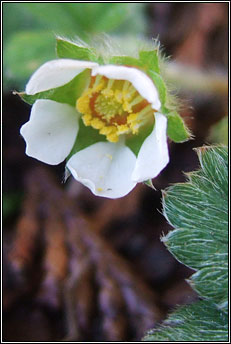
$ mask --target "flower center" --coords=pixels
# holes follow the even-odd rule
[[[108,141],[113,142],[117,142],[121,134],[138,134],[139,128],[149,122],[154,120],[154,111],[151,107],[150,103],[141,96],[129,81],[109,79],[98,74],[96,77],[91,77],[91,81],[89,86],[83,93],[81,97],[77,100],[76,107],[79,112],[83,115],[82,118],[85,125],[98,129],[100,134],[105,135]]]

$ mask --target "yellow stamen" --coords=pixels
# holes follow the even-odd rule
[[[77,102],[76,106],[78,111],[83,114],[89,115],[91,114],[91,110],[89,102],[89,96],[90,95],[86,94],[84,95],[77,100]]]
[[[102,90],[101,94],[102,94],[107,98],[109,98],[114,96],[114,91],[111,90],[111,89],[105,88],[107,89]]]
[[[154,112],[150,105],[137,91],[129,81],[117,80],[109,79],[98,74],[96,77],[92,79],[90,86],[84,91],[81,97],[77,100],[76,107],[79,112],[82,113],[82,119],[84,124],[98,130],[101,135],[105,135],[108,141],[113,142],[117,142],[120,135],[137,134],[141,125],[146,125],[150,120],[154,120],[153,112]]]
[[[131,130],[130,129],[128,125],[118,125],[117,129],[118,127],[118,134],[122,134],[127,133]]]
[[[87,126],[91,125],[92,117],[90,114],[85,114],[87,115],[83,115],[82,118],[85,125]]]
[[[110,134],[106,136],[107,140],[113,143],[114,143],[118,142],[119,136],[118,138],[118,134],[114,133],[115,134]]]
[[[91,123],[90,123],[93,128],[98,129],[102,129],[104,126],[105,125],[104,122],[97,118],[93,118],[91,121]]]

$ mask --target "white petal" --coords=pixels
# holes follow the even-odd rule
[[[80,73],[87,68],[92,68],[99,65],[93,62],[83,61],[68,59],[58,59],[56,60],[52,60],[44,64],[38,69],[34,73],[31,77],[28,83],[27,83],[25,92],[29,95],[33,95],[37,93],[61,86],[67,83]]]
[[[92,69],[92,75],[94,76],[98,74],[105,76],[108,78],[119,80],[125,80],[130,81],[135,88],[143,98],[145,98],[148,102],[152,104],[152,109],[159,110],[161,106],[158,93],[156,88],[154,84],[150,78],[143,72],[136,68],[123,66],[109,65],[99,66]]]
[[[127,147],[122,144],[117,144],[106,142],[98,142],[80,151],[72,156],[66,165],[76,180],[88,187],[95,195],[111,198],[118,198],[127,194],[135,187],[136,183],[131,180],[131,175],[135,165],[136,158],[133,152]]]
[[[50,100],[37,100],[33,105],[31,113],[30,120],[22,126],[20,132],[26,142],[26,154],[39,160],[52,165],[58,164],[66,158],[70,152],[73,146],[79,128],[78,123],[79,116],[75,108],[69,105],[60,103]]]
[[[136,165],[132,175],[132,179],[137,182],[141,182],[156,177],[164,168],[168,164],[169,160],[166,129],[167,129],[167,118],[163,115],[159,113],[155,113],[155,125],[153,131],[144,141],[138,154]]]

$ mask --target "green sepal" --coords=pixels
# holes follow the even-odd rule
[[[173,141],[177,143],[186,141],[191,138],[191,134],[189,130],[186,126],[183,119],[182,118],[176,111],[171,111],[166,104],[167,102],[168,104],[167,93],[167,89],[164,81],[162,77],[157,73],[149,69],[148,74],[152,79],[157,89],[159,96],[159,97],[161,104],[161,108],[159,111],[165,115],[166,115],[168,121],[167,128],[167,134],[169,138]]]
[[[128,146],[137,157],[143,143],[146,138],[150,135],[153,130],[154,123],[153,125],[144,126],[139,129],[139,133],[137,134],[128,135],[126,138],[126,146]]]
[[[103,135],[99,134],[99,131],[90,126],[85,126],[81,118],[79,120],[79,130],[73,147],[70,153],[67,158],[67,161],[76,153],[88,147],[89,146],[98,142],[105,142],[107,141],[105,135]]]
[[[162,77],[157,73],[151,70],[148,70],[147,74],[150,76],[156,87],[159,95],[159,97],[161,104],[161,105],[163,109],[166,102],[166,97],[167,91],[166,86],[164,82]],[[164,112],[163,110],[162,112]]]
[[[139,59],[143,67],[147,70],[149,70],[155,72],[159,74],[160,73],[159,60],[158,53],[158,49],[153,49],[155,50],[145,51],[140,51],[139,54]]]
[[[187,141],[191,136],[191,135],[182,118],[176,111],[173,111],[166,114],[167,116],[168,121],[167,124],[167,134],[169,138],[173,141],[177,143]]]
[[[81,118],[80,117],[79,124],[79,131],[76,140],[72,149],[68,157],[67,156],[67,161],[73,155],[79,151],[95,143],[100,142],[107,142],[105,135],[103,135],[99,134],[99,131],[95,129],[90,126],[85,126]],[[153,126],[154,124],[148,126],[140,128],[139,133],[138,135],[128,135],[125,142],[126,146],[130,148],[135,155],[138,156],[139,151],[145,139],[150,135],[153,130]],[[148,185],[151,186],[151,184]]]
[[[108,64],[122,65],[132,67],[143,67],[142,62],[137,59],[133,57],[127,56],[114,56],[110,58],[108,62],[110,63]]]
[[[150,180],[144,181],[144,184],[151,188],[152,189],[156,191],[156,189],[153,184],[152,179],[148,179]]]
[[[58,57],[61,58],[67,58],[80,60],[97,62],[96,51],[92,48],[87,47],[79,45],[73,42],[68,41],[58,37],[57,39],[56,37],[56,52]]]
[[[77,98],[79,98],[84,90],[88,84],[90,79],[90,74],[89,70],[85,69],[82,73],[79,74],[73,79],[68,83],[63,86],[58,87],[50,90],[37,93],[34,95],[29,95],[24,92],[19,93],[15,92],[15,94],[17,94],[26,102],[32,105],[37,99],[48,99],[56,101],[61,103],[65,103],[75,107]]]
[[[142,69],[146,72],[151,71],[158,73],[160,72],[158,57],[158,53],[156,49],[151,51],[140,51],[139,54],[139,59],[129,56],[115,56],[111,57],[108,61],[108,63],[133,67],[137,67]]]

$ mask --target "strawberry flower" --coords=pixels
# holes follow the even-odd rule
[[[67,159],[66,166],[76,180],[88,187],[96,195],[111,198],[121,197],[129,193],[138,182],[143,182],[156,177],[165,167],[169,160],[167,141],[167,117],[161,113],[161,100],[156,86],[152,79],[142,69],[135,66],[130,66],[111,64],[101,65],[95,62],[64,58],[47,62],[34,73],[27,84],[24,96],[25,101],[30,99],[33,104],[29,121],[22,126],[20,132],[26,142],[26,154],[48,164],[55,165]]]

